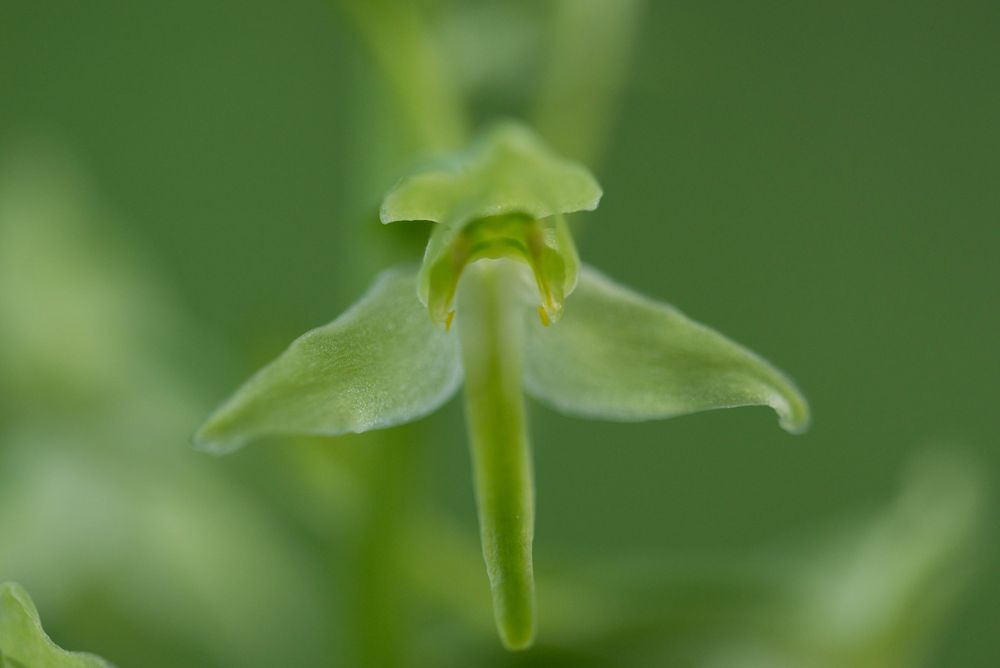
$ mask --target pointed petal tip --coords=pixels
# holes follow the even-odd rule
[[[207,422],[192,435],[190,441],[191,445],[196,451],[220,457],[231,453],[243,447],[248,439],[228,437],[213,433],[213,421]]]
[[[800,435],[808,431],[811,426],[812,420],[811,410],[808,402],[794,387],[789,396],[780,396],[770,403],[773,409],[777,412],[781,428],[792,435]]]
[[[398,215],[393,213],[394,201],[392,197],[392,190],[390,194],[385,197],[382,202],[379,209],[379,220],[381,224],[385,225],[397,222],[401,222],[403,219]]]
[[[596,193],[590,202],[585,206],[580,209],[580,211],[593,211],[597,209],[603,198],[604,193],[602,188],[597,183],[596,179],[591,174],[591,177],[594,181],[594,185],[596,188]]]

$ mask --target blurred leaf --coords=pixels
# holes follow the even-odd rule
[[[25,584],[60,618],[79,623],[81,635],[94,635],[124,663],[153,667],[187,665],[191,654],[209,658],[213,665],[270,666],[280,659],[300,666],[329,642],[329,598],[316,591],[329,563],[308,553],[295,539],[295,518],[268,511],[258,489],[248,494],[245,480],[214,469],[184,445],[205,407],[168,348],[195,333],[178,314],[131,247],[104,237],[108,223],[78,167],[56,144],[30,142],[5,157],[0,183],[0,447],[0,573]],[[214,343],[199,336],[192,347],[212,352]],[[290,633],[302,634],[293,648],[285,641]]]
[[[65,651],[61,649],[45,634],[37,611],[26,591],[15,583],[0,584],[0,668],[108,668],[112,665],[95,655]]]
[[[73,160],[57,147],[27,142],[4,155],[0,168],[0,369],[0,386],[12,394],[28,394],[46,403],[65,395],[92,397],[95,392],[107,393],[120,388],[122,378],[128,378],[136,366],[138,332],[156,319],[152,299],[139,299],[136,278],[124,258],[109,250],[112,244],[98,243],[92,233],[97,218],[86,180]],[[127,307],[130,303],[143,303],[143,318]]]
[[[786,611],[789,622],[785,626],[784,651],[796,657],[791,664],[832,668],[846,665],[868,668],[921,665],[978,564],[987,500],[986,481],[978,462],[959,451],[942,449],[921,453],[905,468],[897,498],[866,522],[817,548],[790,587]]]
[[[496,115],[495,110],[512,110],[528,106],[536,92],[540,61],[550,45],[547,18],[551,11],[549,4],[528,0],[480,0],[474,3],[454,3],[438,17],[436,33],[452,60],[451,67],[472,110],[490,109]]]
[[[909,668],[928,664],[936,641],[980,564],[987,496],[986,481],[977,463],[960,452],[939,450],[920,454],[906,467],[898,494],[885,507],[853,525],[823,534],[804,546],[775,549],[751,559],[744,557],[731,562],[743,571],[737,578],[716,580],[716,588],[691,587],[699,579],[695,573],[680,574],[661,563],[659,576],[653,567],[621,569],[635,583],[613,588],[632,605],[626,625],[604,638],[609,655],[622,656],[623,648],[644,645],[663,659],[659,665],[674,665],[682,655],[689,664],[712,668]]]
[[[672,306],[651,300],[613,282],[586,266],[562,320],[556,327],[540,328],[526,338],[525,386],[530,394],[564,412],[586,417],[628,421],[670,417],[710,409],[767,404],[778,413],[782,426],[790,432],[801,432],[810,424],[807,402],[790,380],[760,357],[709,328],[691,320]]]
[[[456,338],[434,327],[415,296],[415,272],[411,270],[392,270],[382,273],[365,296],[338,319],[299,338],[281,356],[250,379],[200,428],[195,441],[202,448],[219,452],[229,451],[259,436],[298,433],[332,435],[383,428],[411,421],[436,409],[454,393],[462,379]]]
[[[439,51],[440,41],[429,33],[419,3],[397,0],[340,0],[341,5],[351,17],[383,74],[384,80],[396,97],[393,107],[408,126],[416,148],[423,150],[436,150],[458,146],[464,142],[468,122],[459,88],[453,78],[447,58]]]
[[[628,78],[627,69],[641,19],[645,17],[644,0],[554,0],[551,4],[551,25],[535,115],[538,131],[559,150],[572,157],[591,161],[600,154],[616,104]]]

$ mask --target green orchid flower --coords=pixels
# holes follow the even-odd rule
[[[416,420],[441,406],[463,385],[483,548],[500,638],[511,650],[530,646],[535,633],[535,600],[532,564],[534,489],[524,393],[566,414],[621,421],[660,419],[709,409],[756,405],[772,406],[786,431],[801,432],[809,423],[808,404],[790,380],[762,358],[669,306],[635,293],[580,262],[564,215],[596,208],[603,192],[589,170],[553,154],[528,129],[504,124],[487,133],[469,149],[402,179],[386,196],[381,209],[382,223],[419,220],[436,222],[421,266],[397,268],[384,272],[361,300],[330,324],[306,333],[277,359],[257,373],[211,416],[195,437],[199,447],[223,453],[261,436],[285,434],[335,435],[389,427]]]

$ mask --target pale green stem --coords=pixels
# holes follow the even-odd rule
[[[385,79],[413,149],[422,152],[437,152],[458,148],[466,143],[469,131],[464,101],[421,17],[416,3],[406,0],[339,0],[366,42]],[[359,660],[364,667],[386,668],[403,664],[405,623],[397,559],[401,554],[400,542],[405,524],[403,490],[412,490],[408,483],[416,460],[414,453],[420,439],[410,430],[381,433],[373,467],[366,482],[371,504],[360,535],[355,614]]]
[[[354,624],[357,631],[358,663],[366,668],[391,668],[404,665],[408,647],[405,595],[400,593],[405,583],[400,580],[401,562],[404,557],[404,529],[410,519],[408,499],[413,492],[412,473],[420,454],[418,446],[421,439],[416,427],[409,425],[377,435],[373,442],[364,444],[370,449],[364,472],[368,497],[358,536],[355,588]]]
[[[467,141],[469,129],[464,103],[454,77],[450,75],[445,61],[420,14],[419,4],[410,0],[340,0],[362,34],[387,81],[417,150],[434,152],[460,148]]]
[[[599,158],[616,101],[623,87],[642,7],[643,0],[555,0],[548,51],[550,55],[543,69],[534,119],[538,131],[562,154],[592,164]]]
[[[482,546],[492,593],[496,623],[502,642],[510,649],[524,649],[533,642],[536,622],[532,553],[534,522],[534,494],[531,456],[521,381],[522,347],[521,318],[514,301],[517,279],[507,261],[489,262],[481,261],[466,269],[460,289],[457,322],[465,374],[465,403],[479,516]]]

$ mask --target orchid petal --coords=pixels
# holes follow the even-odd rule
[[[362,432],[406,423],[432,412],[454,394],[462,378],[456,337],[434,326],[415,297],[415,269],[384,271],[363,298],[332,323],[309,332],[295,341],[282,355],[251,378],[209,419],[194,438],[198,447],[224,453],[260,436],[287,434],[337,435],[352,432]]]
[[[589,267],[583,267],[577,287],[559,324],[546,328],[537,327],[526,339],[524,384],[531,395],[565,413],[587,417],[626,421],[666,418],[711,409],[767,404],[778,413],[782,428],[795,433],[806,430],[810,420],[807,402],[789,378],[762,358],[710,328],[693,321],[672,306],[648,298],[615,283]]]

